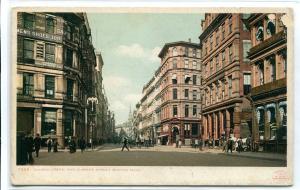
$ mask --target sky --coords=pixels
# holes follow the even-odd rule
[[[137,13],[133,14],[125,13],[89,13],[88,18],[92,34],[92,39],[95,50],[101,52],[104,63],[103,72],[103,81],[105,90],[108,100],[110,110],[114,112],[117,125],[128,120],[130,108],[133,111],[141,98],[143,86],[149,81],[160,64],[160,60],[158,55],[164,44],[177,41],[186,41],[190,38],[193,43],[200,43],[198,38],[201,33],[201,21],[204,15],[202,14],[176,14],[162,13],[158,14],[152,13]]]

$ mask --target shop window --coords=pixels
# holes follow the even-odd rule
[[[28,96],[33,96],[34,90],[34,81],[33,74],[31,73],[23,73],[23,95]]]
[[[189,138],[190,136],[190,129],[191,131],[190,126],[189,124],[184,124],[184,134],[185,138]]]
[[[192,136],[197,136],[199,134],[198,129],[199,129],[198,124],[194,123],[192,125],[192,129],[191,130]]]
[[[74,81],[70,79],[67,79],[67,99],[72,101],[73,99],[73,91]]]
[[[23,13],[23,19],[24,21],[23,26],[25,29],[34,30],[35,28],[35,15],[26,13]]]
[[[46,48],[45,55],[45,61],[48,62],[54,63],[55,61],[55,45],[53,44],[46,44],[45,47],[46,47],[45,50]]]
[[[65,111],[64,129],[64,136],[67,137],[72,137],[73,135],[73,115],[71,111]]]
[[[53,34],[54,32],[55,22],[54,18],[47,16],[46,19],[46,28],[45,26],[46,30],[46,33],[50,33]]]
[[[42,116],[43,114],[42,121],[42,131],[41,129],[42,136],[49,135],[55,135],[56,133],[57,116],[57,115],[56,111],[52,110],[44,110]]]
[[[53,76],[45,76],[45,97],[53,98],[54,97],[55,87],[55,77]]]

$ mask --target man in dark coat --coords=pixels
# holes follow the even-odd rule
[[[32,154],[34,146],[34,141],[32,136],[30,135],[32,134],[28,134],[26,138],[26,149],[28,160],[28,162],[29,164],[33,164],[33,160],[34,162]]]
[[[41,139],[39,134],[37,133],[35,138],[34,139],[34,144],[36,155],[37,158],[39,156],[39,152],[41,145]]]
[[[122,151],[123,151],[125,147],[129,152],[129,150],[128,146],[127,148],[128,140],[125,136],[123,143]]]
[[[82,138],[78,141],[80,142],[78,143],[81,150],[81,153],[83,153],[83,151],[84,151],[86,147],[86,143],[83,137],[80,137]]]

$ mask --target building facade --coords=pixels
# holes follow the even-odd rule
[[[139,138],[149,139],[151,143],[152,144],[156,144],[158,139],[159,134],[157,132],[160,128],[160,107],[161,103],[160,98],[160,68],[158,68],[155,73],[154,75],[147,84],[143,87],[142,98],[140,102],[139,109],[138,109],[140,117],[138,128]]]
[[[161,127],[159,133],[161,144],[165,144],[172,145],[180,140],[185,145],[189,145],[193,143],[195,139],[200,139],[200,117],[201,109],[200,97],[201,75],[200,48],[199,44],[189,42],[179,41],[180,42],[166,43],[159,54],[161,59],[160,74],[160,97],[161,101],[160,110],[160,123]]]
[[[86,139],[88,134],[87,121],[85,110],[87,97],[94,95],[94,78],[93,74],[96,63],[94,49],[91,43],[91,38],[85,13],[24,13],[18,13],[17,34],[17,113],[17,133],[23,133],[40,134],[43,139],[50,137],[58,140],[58,144],[63,148],[71,136],[79,137],[84,136]]]
[[[247,57],[247,53],[251,47],[250,32],[242,20],[249,15],[241,14],[205,14],[205,19],[201,22],[203,32],[199,37],[202,50],[202,119],[203,125],[202,134],[204,142],[210,139],[218,145],[221,139],[227,137],[231,134],[235,137],[247,137],[250,133],[252,125],[251,114],[251,103],[245,96],[250,93],[251,85],[250,81],[251,75],[251,68],[250,61]]]
[[[286,28],[282,20],[281,20],[284,14],[251,14],[251,15],[246,22],[250,28],[252,47],[249,52],[249,56],[252,68],[252,78],[251,82],[252,86],[251,94],[251,98],[253,102],[253,129],[252,127],[253,138],[257,145],[261,145],[266,151],[271,151],[286,152],[287,128],[287,64],[287,49]]]

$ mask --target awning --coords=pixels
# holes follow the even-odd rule
[[[189,78],[191,77],[189,75],[185,75],[185,80]]]

